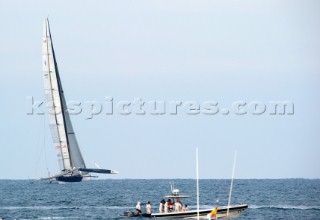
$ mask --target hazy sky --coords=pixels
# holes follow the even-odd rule
[[[113,97],[114,106],[120,101],[133,101],[136,97],[147,101],[183,101],[193,101],[201,104],[208,100],[218,102],[218,107],[230,109],[233,102],[242,101],[248,103],[268,103],[272,101],[291,101],[294,105],[294,115],[270,115],[268,107],[265,114],[253,115],[254,110],[244,115],[218,113],[213,115],[188,115],[184,108],[178,108],[177,115],[166,114],[162,115],[135,115],[119,115],[116,109],[113,115],[99,114],[88,120],[85,114],[72,116],[73,126],[86,163],[90,167],[94,161],[104,168],[118,169],[121,173],[116,176],[100,176],[104,178],[195,178],[195,148],[199,146],[200,178],[230,178],[232,170],[233,152],[238,151],[236,178],[320,178],[320,102],[318,97],[320,88],[320,1],[312,1],[116,1],[17,1],[1,0],[0,5],[0,44],[1,142],[0,179],[40,178],[47,175],[47,168],[52,175],[59,172],[58,164],[49,129],[48,116],[26,115],[29,107],[26,97],[33,96],[35,100],[42,101],[44,97],[41,57],[43,19],[49,16],[53,41],[65,94],[68,101],[95,101],[104,104],[106,96]]]

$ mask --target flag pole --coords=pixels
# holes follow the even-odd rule
[[[231,196],[232,192],[233,184],[235,169],[237,156],[237,151],[235,151],[234,156],[234,160],[233,167],[232,176],[230,189],[229,194],[228,202],[227,213],[227,218],[229,215],[229,209],[231,200]]]
[[[196,148],[196,180],[197,196],[197,219],[199,220],[199,178],[198,163],[198,148]]]

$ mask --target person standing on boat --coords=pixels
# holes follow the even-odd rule
[[[151,214],[151,208],[152,208],[149,200],[148,203],[146,205],[146,212],[147,214]]]
[[[135,209],[136,209],[136,213],[137,215],[141,213],[141,209],[140,202],[137,202]]]
[[[168,211],[168,202],[165,202],[164,207],[164,212],[167,213]]]
[[[180,200],[177,200],[175,203],[175,210],[176,212],[180,212],[182,208],[182,202],[181,204]]]
[[[162,213],[164,212],[164,207],[165,209],[164,205],[165,207],[165,201],[166,200],[162,199],[159,205],[159,212]]]

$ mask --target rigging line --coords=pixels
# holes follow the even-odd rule
[[[38,169],[41,158],[42,151],[41,142],[42,130],[43,132],[42,127],[42,119],[44,118],[40,117],[38,130],[38,134],[37,147],[37,151],[36,153],[37,155],[35,167],[35,177],[36,177],[38,173]]]
[[[44,119],[43,121],[43,133],[44,131],[43,140],[44,154],[45,166],[47,171],[49,172],[47,162],[47,157],[46,153],[47,155],[46,144],[46,135],[48,127],[46,127],[46,124]],[[42,118],[45,119],[45,117]]]

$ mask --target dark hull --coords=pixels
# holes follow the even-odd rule
[[[76,176],[61,176],[56,178],[57,181],[66,182],[81,182],[83,178],[82,176],[78,175]]]
[[[151,214],[142,213],[140,214],[135,213],[137,212],[125,211],[124,214],[124,216],[131,217],[151,217]]]
[[[197,210],[193,210],[191,211],[181,212],[161,213],[157,213],[151,214],[151,217],[160,218],[185,218],[196,217],[197,215]],[[245,205],[234,205],[229,208],[229,214],[232,215],[239,214],[244,210],[248,208],[248,205],[244,204]],[[217,214],[219,216],[226,216],[227,212],[227,208],[225,207],[218,207]],[[207,209],[203,210],[199,210],[199,216],[206,216],[213,210],[211,209]]]
[[[124,216],[131,217],[140,217],[140,214],[136,214],[135,212],[129,211],[125,211],[124,214]]]

